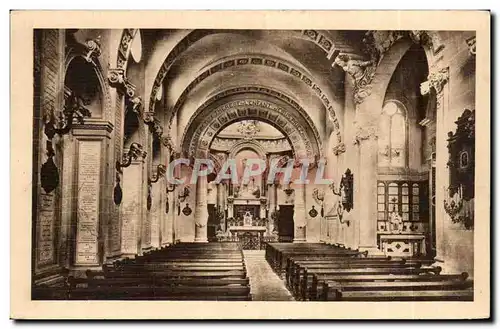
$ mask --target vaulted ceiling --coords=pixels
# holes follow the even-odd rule
[[[187,46],[178,51],[174,61],[169,65],[162,81],[164,110],[177,113],[173,119],[179,127],[185,127],[198,108],[209,98],[228,89],[251,86],[268,88],[285,95],[302,107],[309,116],[321,136],[326,136],[332,129],[332,111],[340,120],[343,116],[344,88],[345,72],[340,68],[332,64],[338,52],[362,54],[360,50],[364,31],[330,31],[254,30],[212,30],[196,38],[191,38]],[[170,52],[193,33],[194,31],[144,30],[142,38],[148,53],[147,60],[154,61],[165,61]],[[153,69],[149,76],[154,76],[163,63],[146,63]]]

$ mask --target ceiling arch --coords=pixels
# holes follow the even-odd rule
[[[305,125],[309,127],[314,140],[318,141],[319,146],[321,143],[321,137],[316,127],[306,111],[300,105],[300,104],[291,97],[278,90],[261,86],[250,85],[248,86],[240,86],[224,90],[209,98],[202,104],[190,118],[187,127],[190,127],[200,113],[206,109],[213,107],[218,102],[220,102],[226,98],[236,95],[243,95],[255,98],[257,96],[267,96],[267,99],[276,99],[287,105],[293,111],[297,113],[296,117],[305,122]],[[186,135],[187,130],[186,128],[185,133]]]
[[[321,140],[317,139],[313,133],[315,128],[310,126],[304,118],[298,111],[279,99],[270,96],[241,94],[231,97],[226,97],[210,106],[200,107],[192,117],[181,139],[182,150],[188,156],[202,156],[207,153],[213,140],[218,133],[227,126],[243,119],[252,119],[269,123],[283,133],[288,139],[292,147],[295,157],[313,159],[315,155],[322,153]]]
[[[154,101],[158,92],[162,85],[164,79],[176,59],[186,50],[192,45],[208,35],[220,33],[227,33],[229,30],[211,30],[206,29],[202,30],[194,30],[189,33],[175,45],[166,57],[157,73],[151,88],[151,92],[149,96],[149,105],[150,111],[154,110]],[[316,45],[324,52],[331,51],[334,47],[334,43],[327,35],[327,33],[318,34],[318,38],[314,39],[310,37],[310,32],[294,30],[288,30],[286,31],[278,31],[275,33],[288,33],[289,38],[294,39],[299,39],[314,43]],[[233,33],[269,33],[269,31],[248,31],[232,30]],[[149,89],[145,92],[149,93]]]

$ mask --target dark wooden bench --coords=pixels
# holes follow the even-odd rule
[[[146,253],[133,259],[124,259],[103,267],[103,271],[86,271],[86,278],[70,278],[67,293],[68,299],[139,300],[251,300],[249,280],[246,275],[246,270],[241,249],[234,243],[226,244],[222,243],[194,244],[175,245]]]
[[[354,275],[342,275],[334,274],[336,275],[322,274],[313,274],[313,279],[312,286],[307,290],[301,289],[302,298],[306,300],[320,300],[323,293],[323,284],[326,282],[381,282],[385,281],[389,282],[400,281],[434,281],[457,280],[466,280],[469,274],[465,273],[459,274],[436,274],[432,273],[414,274],[380,274],[370,275],[366,274]]]
[[[327,282],[323,283],[323,291],[321,300],[330,301],[402,301],[451,300],[471,300],[473,297],[472,289],[473,283],[471,280],[440,280],[438,281],[417,281],[371,282]]]

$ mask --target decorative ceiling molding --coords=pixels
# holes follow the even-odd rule
[[[240,100],[233,100],[221,105],[214,109],[210,108],[199,109],[191,118],[182,138],[182,149],[189,156],[194,156],[198,153],[203,154],[208,152],[211,143],[217,134],[226,126],[243,118],[260,120],[269,123],[282,132],[289,139],[296,157],[299,158],[314,158],[316,154],[321,154],[321,140],[316,139],[308,135],[308,131],[310,132],[314,129],[307,125],[303,119],[297,117],[297,113],[284,108],[271,102],[259,99],[246,99]]]
[[[188,126],[190,126],[195,117],[206,108],[210,106],[215,102],[232,95],[248,93],[254,93],[268,95],[283,101],[297,111],[300,115],[301,119],[305,120],[313,133],[316,140],[321,142],[322,140],[316,127],[306,111],[295,101],[290,97],[279,91],[265,87],[257,86],[242,86],[238,87],[232,88],[223,91],[211,97],[203,103],[191,117]],[[335,118],[334,124],[336,128],[337,140],[341,143],[341,136],[339,126],[339,122],[337,118]],[[170,131],[170,125],[168,130]]]
[[[340,139],[340,126],[334,109],[331,105],[333,103],[318,85],[306,74],[297,67],[291,65],[290,63],[281,61],[278,59],[273,57],[257,56],[250,56],[246,57],[238,57],[230,60],[226,59],[223,61],[215,64],[201,73],[187,86],[179,97],[176,103],[172,109],[168,114],[169,129],[174,118],[180,108],[184,103],[188,97],[189,92],[193,90],[200,83],[210,76],[216,73],[221,72],[230,68],[238,66],[251,65],[258,65],[273,68],[288,73],[298,80],[306,84],[320,99],[328,112],[339,137]],[[286,98],[291,100],[289,97]]]
[[[320,31],[314,30],[301,30],[302,34],[307,38],[311,40],[316,44],[326,53],[329,60],[335,57],[336,49],[334,42],[327,36]]]
[[[257,138],[253,140],[269,153],[278,153],[282,152],[291,151],[291,147],[290,144],[286,138],[275,139],[269,140]],[[233,138],[228,138],[216,137],[212,142],[210,148],[212,150],[227,152],[237,143],[241,141],[241,139]]]

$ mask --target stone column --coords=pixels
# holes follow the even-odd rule
[[[208,242],[207,237],[207,224],[208,220],[207,197],[207,176],[202,176],[197,178],[196,187],[196,196],[195,219],[195,237],[194,242]]]
[[[355,226],[355,234],[359,233],[359,235],[354,237],[353,246],[358,248],[362,251],[368,250],[371,253],[379,255],[380,251],[377,246],[377,213],[376,209],[377,203],[377,159],[378,145],[376,137],[376,126],[372,124],[366,124],[358,129],[356,136],[356,141],[358,148],[358,174],[354,173],[354,180],[355,190],[358,196],[354,201],[354,209],[358,208],[356,213],[358,218],[354,222]]]
[[[341,243],[338,238],[340,227],[340,221],[337,210],[338,205],[340,201],[340,197],[334,194],[330,187],[325,186],[324,213],[325,211],[325,223],[323,227],[326,232],[322,233],[323,238],[326,242],[335,243]],[[327,178],[333,179],[335,192],[338,192],[340,182],[340,178],[337,174],[338,170],[338,156],[345,152],[345,143],[341,143],[334,146],[328,154],[326,168]]]
[[[439,263],[435,265],[443,266],[442,262],[444,262],[446,245],[445,224],[445,219],[449,218],[444,209],[443,205],[447,191],[446,189],[449,185],[448,170],[447,166],[448,158],[448,153],[446,136],[448,131],[445,126],[445,114],[448,109],[448,100],[449,96],[447,84],[449,77],[449,68],[431,68],[431,72],[429,73],[428,80],[421,84],[421,94],[427,94],[432,87],[436,92],[437,103],[436,128],[436,196],[435,200],[436,208],[435,228],[436,240],[436,253],[435,260]]]
[[[134,256],[141,251],[141,239],[142,207],[143,172],[143,168],[145,157],[145,152],[143,157],[139,156],[138,159],[132,160],[131,165],[123,169],[123,197],[121,211],[122,209],[122,244],[121,249],[123,256]]]
[[[275,184],[270,184],[268,188],[268,196],[269,204],[267,232],[268,235],[272,235],[275,228],[274,225],[274,221],[272,217],[274,212],[276,211],[277,202],[277,198],[276,193],[277,193]]]
[[[294,243],[301,243],[306,242],[306,229],[307,217],[306,204],[305,185],[299,184],[295,186],[294,193],[294,214],[293,218],[294,222]]]

